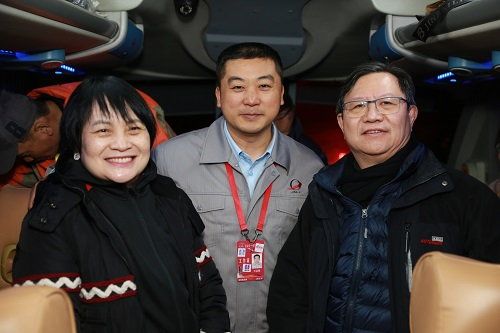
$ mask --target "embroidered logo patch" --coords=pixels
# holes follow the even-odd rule
[[[442,246],[444,243],[444,237],[438,236],[431,236],[431,239],[421,239],[420,242],[421,244],[438,246]]]
[[[292,179],[289,184],[289,189],[293,191],[298,191],[302,187],[302,183],[297,179]]]

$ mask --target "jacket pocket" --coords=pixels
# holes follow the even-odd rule
[[[218,194],[189,194],[195,209],[200,216],[204,224],[205,228],[203,235],[203,240],[205,244],[211,252],[214,251],[216,246],[221,240],[221,235],[224,230],[224,223],[236,223],[236,218],[228,220],[230,219],[225,214],[225,204],[226,196]]]
[[[276,210],[280,212],[288,214],[297,218],[300,212],[302,205],[305,200],[305,198],[290,198],[282,197],[281,199],[279,196],[276,200]]]
[[[214,211],[223,210],[225,207],[225,195],[207,194],[189,194],[190,197],[196,210],[200,215],[205,213],[209,213]]]
[[[266,228],[272,233],[270,238],[277,241],[280,249],[288,237],[296,223],[305,198],[299,197],[278,197],[275,199],[276,205],[274,214],[268,214],[269,218],[266,222]]]

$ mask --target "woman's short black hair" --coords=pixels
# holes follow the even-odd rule
[[[156,135],[156,124],[152,113],[145,101],[140,95],[135,88],[125,81],[115,76],[92,76],[82,81],[80,85],[76,88],[70,97],[65,108],[64,108],[60,126],[61,139],[60,148],[61,157],[73,156],[74,153],[81,151],[83,128],[90,118],[92,114],[93,108],[96,104],[104,115],[108,117],[113,113],[127,121],[131,120],[128,111],[128,107],[145,126],[149,134],[150,140],[150,144],[152,145]]]

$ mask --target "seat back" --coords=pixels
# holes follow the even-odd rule
[[[74,314],[72,304],[70,299],[66,292],[61,289],[49,287],[35,286],[23,287],[7,288],[0,291],[0,333],[75,333],[76,329]]]
[[[486,263],[459,256],[437,252],[430,252],[421,257],[416,265],[413,275],[410,304],[410,332],[415,333],[468,333],[472,332],[491,333],[500,333],[500,265]]]
[[[6,185],[0,189],[0,263],[0,289],[10,286],[12,279],[12,265],[15,252],[15,248],[19,238],[22,221],[28,210],[28,205],[31,188],[23,188]]]

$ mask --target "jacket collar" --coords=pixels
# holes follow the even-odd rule
[[[137,181],[130,188],[125,184],[121,184],[106,180],[96,178],[85,168],[80,160],[76,161],[68,158],[63,164],[56,165],[55,177],[59,179],[66,187],[74,189],[78,188],[84,192],[90,191],[94,188],[100,188],[100,189],[113,194],[121,196],[126,195],[130,191],[138,193],[143,192],[147,185],[153,181],[157,177],[156,166],[152,160],[150,159],[144,170],[140,174]]]
[[[394,208],[406,207],[414,204],[434,194],[448,192],[454,190],[454,184],[446,169],[437,159],[432,152],[426,149],[424,153],[424,156],[419,166],[411,176],[406,180],[402,182],[401,189],[401,194],[394,206]]]
[[[412,171],[414,172],[409,179],[410,180],[402,185],[404,185],[403,192],[421,184],[433,178],[446,172],[446,170],[431,151],[426,148],[423,144],[419,144],[406,160],[401,169],[407,169],[410,167],[412,160],[418,159],[418,167]]]
[[[394,207],[401,207],[412,204],[419,201],[428,196],[438,193],[450,191],[454,188],[454,184],[448,175],[445,168],[425,145],[418,143],[417,145],[404,161],[395,179],[401,180],[401,195]],[[347,157],[346,156],[334,164],[324,168],[314,176],[314,181],[317,185],[317,187],[330,193],[340,195],[337,189],[336,185],[342,174]],[[405,195],[405,193],[411,191],[412,195]]]
[[[345,166],[346,161],[349,155],[347,155],[335,163],[331,165],[323,167],[318,173],[313,176],[313,180],[317,183],[319,187],[331,193],[335,193],[339,191],[338,190],[336,185],[342,174]]]
[[[445,172],[445,170],[441,164],[429,150],[421,143],[417,143],[416,147],[411,151],[401,166],[395,178],[396,179],[408,179],[402,184],[404,185],[403,192],[440,174]],[[352,157],[350,153],[336,163],[330,166],[324,168],[314,176],[314,180],[318,185],[319,187],[332,193],[336,193],[338,181],[342,175],[347,159]]]
[[[221,117],[214,121],[208,128],[206,137],[204,141],[200,158],[200,164],[206,164],[223,163],[228,162],[235,168],[237,161],[225,136],[223,127],[225,118]],[[266,164],[277,163],[289,171],[290,163],[290,149],[284,141],[286,139],[283,134],[278,131],[277,132],[275,144],[270,157]]]

